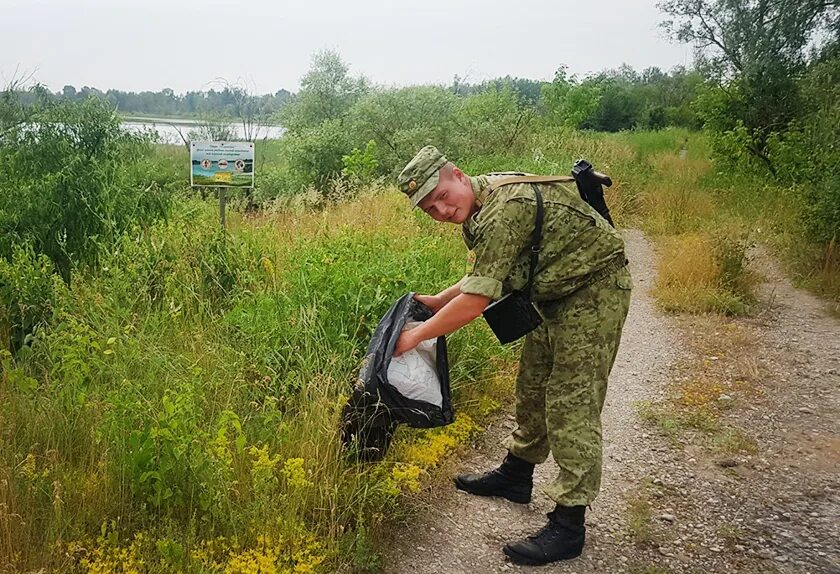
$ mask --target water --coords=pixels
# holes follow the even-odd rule
[[[163,142],[173,144],[184,144],[179,131],[188,139],[193,139],[190,134],[201,128],[203,124],[200,120],[182,119],[147,118],[133,118],[129,120],[125,120],[121,123],[127,130],[136,132],[149,130],[157,132]],[[277,126],[261,126],[255,126],[252,139],[278,139],[283,135],[284,128]],[[232,124],[228,126],[235,135],[235,139],[245,139],[246,135],[242,124]],[[207,139],[207,136],[196,136],[200,139]]]

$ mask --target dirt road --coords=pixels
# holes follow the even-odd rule
[[[840,573],[840,454],[840,408],[840,321],[827,315],[818,299],[790,286],[770,260],[757,261],[767,279],[762,289],[763,308],[756,318],[733,321],[667,317],[656,309],[648,292],[654,280],[657,261],[650,243],[639,231],[624,232],[635,285],[633,300],[603,413],[605,449],[602,491],[587,517],[587,548],[579,559],[538,569],[543,572],[664,574],[682,572],[753,572]],[[529,506],[470,496],[444,484],[430,492],[428,506],[409,527],[397,533],[384,570],[392,574],[513,572],[535,570],[507,563],[500,549],[505,542],[527,535],[542,526],[553,504],[539,492]],[[755,448],[725,456],[710,446],[702,433],[690,431],[675,435],[639,417],[639,403],[663,401],[675,379],[691,376],[708,363],[717,375],[736,382],[753,381],[748,392],[733,382],[720,397],[729,404],[723,420],[728,430],[718,436],[748,437]],[[505,455],[499,441],[513,428],[512,414],[501,415],[459,465],[460,472],[494,468]],[[549,483],[553,470],[550,462],[537,467],[535,485]],[[743,341],[737,350],[707,356],[715,342],[725,345],[729,341]]]

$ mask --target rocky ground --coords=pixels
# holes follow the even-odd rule
[[[655,276],[656,258],[653,248],[639,231],[624,233],[636,289],[603,414],[605,448],[603,490],[588,516],[587,547],[580,559],[540,568],[543,572],[648,574],[726,572],[840,573],[840,320],[829,316],[820,300],[791,286],[769,258],[759,257],[754,264],[766,278],[761,288],[761,310],[750,319],[672,318],[657,311],[648,292]],[[384,571],[395,574],[511,572],[533,570],[506,562],[500,546],[540,528],[553,504],[539,492],[529,506],[470,496],[445,483],[433,486],[421,501],[423,509],[411,524],[395,532]],[[457,465],[458,472],[494,468],[505,455],[499,441],[514,427],[510,413],[501,416]],[[693,411],[693,394],[683,393],[691,420],[670,415],[667,407],[679,385],[715,392],[711,406],[703,394]],[[552,479],[552,463],[537,466],[535,484],[544,484]]]

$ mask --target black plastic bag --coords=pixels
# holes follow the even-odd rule
[[[390,308],[377,325],[370,342],[357,380],[342,416],[342,439],[346,448],[363,460],[379,460],[385,455],[396,427],[401,423],[417,428],[429,428],[447,425],[454,421],[449,382],[449,371],[445,337],[439,337],[436,341],[436,374],[439,381],[442,400],[441,406],[405,396],[388,381],[388,370],[398,338],[407,322],[428,320],[434,314],[428,307],[414,299],[414,293],[409,293],[401,298]]]

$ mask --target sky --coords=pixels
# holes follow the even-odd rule
[[[0,0],[0,84],[26,76],[56,92],[66,84],[127,91],[173,89],[176,93],[217,87],[219,78],[248,87],[253,93],[273,93],[280,89],[298,91],[300,79],[310,67],[313,54],[324,49],[337,51],[354,76],[363,75],[377,85],[392,86],[451,82],[456,75],[472,83],[506,75],[549,81],[558,67],[565,64],[578,77],[626,63],[638,70],[655,65],[665,70],[692,63],[691,47],[670,42],[657,25],[663,18],[654,0],[414,0],[410,2],[375,0],[232,1],[228,0]]]

